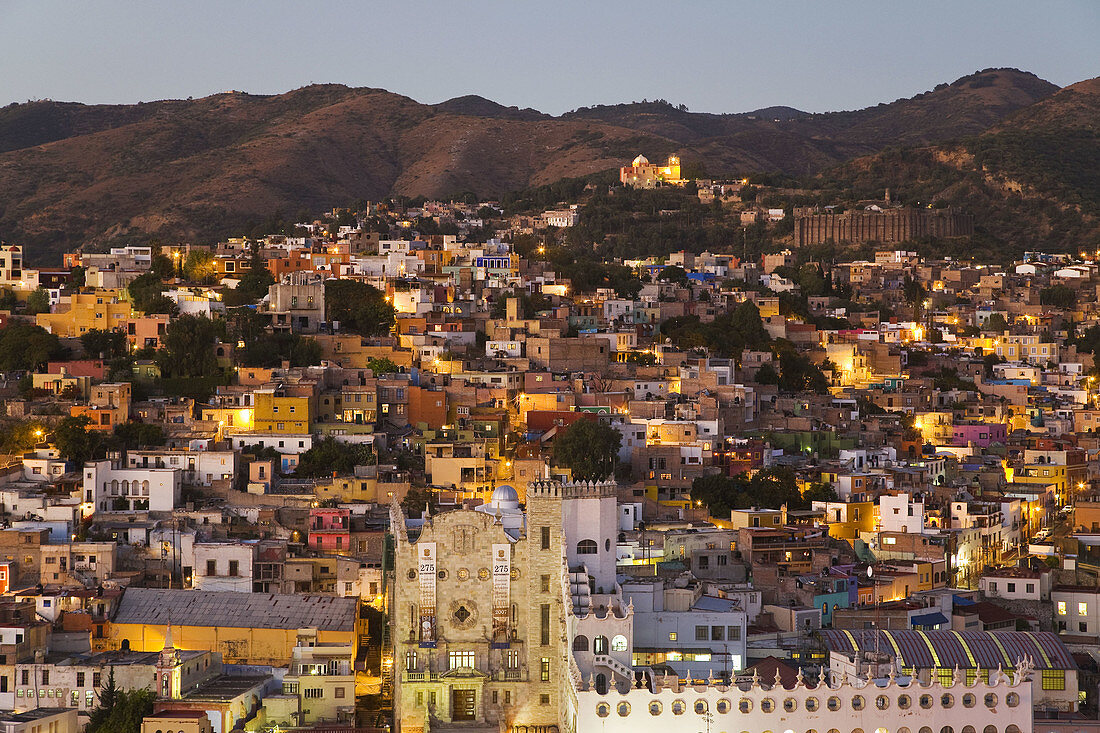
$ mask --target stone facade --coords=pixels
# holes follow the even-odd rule
[[[906,209],[896,209],[885,211],[856,211],[839,214],[815,214],[795,211],[794,245],[799,246],[822,244],[827,242],[859,244],[865,242],[898,243],[924,237],[936,237],[947,238],[973,235],[973,216],[950,209],[936,210]]]

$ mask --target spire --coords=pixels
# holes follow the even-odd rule
[[[164,645],[163,650],[174,650],[174,645],[172,635],[172,628],[171,619],[169,613],[168,623],[166,629],[165,641]]]

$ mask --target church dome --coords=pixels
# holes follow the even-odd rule
[[[519,504],[519,499],[518,494],[515,488],[509,485],[501,485],[495,488],[491,496],[490,503],[493,507],[504,509],[511,509],[518,508]]]
[[[647,158],[643,155],[639,155],[633,160],[632,165],[633,167],[637,167],[650,164]]]

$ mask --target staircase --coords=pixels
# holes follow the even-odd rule
[[[633,669],[629,667],[618,660],[608,655],[598,654],[594,656],[593,662],[595,667],[603,667],[610,670],[619,677],[627,681],[633,682]]]

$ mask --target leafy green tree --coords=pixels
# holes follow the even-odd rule
[[[718,474],[698,477],[692,482],[691,499],[704,502],[711,516],[727,517],[732,509],[744,509],[752,507],[779,509],[785,504],[790,509],[808,508],[809,502],[798,490],[795,474],[788,466],[774,466],[759,471],[750,478],[745,472],[732,477]]]
[[[68,416],[61,419],[53,430],[52,440],[62,457],[80,467],[86,462],[98,456],[100,450],[103,444],[103,436],[97,431],[88,430],[89,418],[83,414],[76,417]]]
[[[917,309],[921,308],[925,299],[927,298],[927,290],[919,281],[915,280],[910,276],[906,275],[903,281],[903,293],[906,301],[912,306]]]
[[[89,713],[89,721],[84,729],[86,733],[140,733],[143,719],[152,714],[155,695],[153,691],[145,689],[122,690],[118,688],[114,681],[113,667],[108,678],[108,684],[101,689],[98,695],[98,706]]]
[[[799,352],[788,342],[782,342],[776,346],[775,354],[778,358],[779,368],[779,383],[780,389],[790,392],[812,391],[823,395],[828,392],[829,383],[821,369],[814,364],[809,358]]]
[[[10,323],[0,330],[0,371],[28,370],[42,368],[49,361],[61,357],[66,351],[61,345],[58,337],[35,325],[20,321]]]
[[[393,306],[387,302],[382,291],[368,284],[350,280],[327,280],[325,286],[326,321],[339,321],[342,329],[348,330],[367,336],[388,334],[395,321],[395,312]]]
[[[682,284],[687,284],[688,279],[687,274],[683,267],[672,265],[663,268],[657,276],[658,281],[664,281]]]
[[[48,291],[42,287],[38,287],[29,294],[24,309],[28,315],[35,315],[39,313],[46,313],[50,312],[50,299]]]
[[[557,464],[570,468],[574,478],[581,480],[602,480],[613,474],[622,438],[621,432],[612,427],[596,420],[581,419],[571,425],[554,438],[554,459]]]
[[[1008,328],[1008,324],[1004,316],[999,313],[993,313],[986,321],[983,329],[997,333],[1002,333]]]
[[[121,331],[112,331],[100,329],[91,329],[80,336],[81,342],[87,355],[94,358],[99,357],[110,359],[118,358],[126,355],[126,337]]]
[[[214,255],[209,250],[201,249],[193,249],[188,254],[183,264],[184,277],[189,281],[202,284],[211,284],[216,281],[216,271]]]
[[[376,456],[372,448],[366,445],[340,442],[330,435],[320,441],[314,443],[313,447],[301,455],[294,475],[301,477],[317,477],[335,474],[344,475],[353,473],[356,466],[363,465],[375,465]]]
[[[373,374],[377,376],[397,373],[402,369],[393,361],[388,358],[382,357],[380,358],[372,358],[367,363],[367,367],[371,370]]]
[[[755,380],[758,384],[765,385],[778,385],[780,382],[779,375],[770,362],[765,362],[758,368],[755,376]]]
[[[1050,305],[1065,310],[1069,310],[1074,308],[1076,304],[1077,298],[1076,292],[1071,288],[1065,285],[1058,284],[1040,290],[1040,303],[1044,305]]]
[[[127,287],[133,306],[137,310],[147,314],[156,313],[176,313],[177,305],[163,294],[166,286],[163,280],[154,272],[150,271],[135,278]]]
[[[45,435],[47,431],[45,426],[38,420],[27,420],[0,425],[0,453],[11,454],[20,454],[33,448]]]
[[[114,429],[114,436],[122,450],[137,450],[165,445],[165,436],[162,428],[158,425],[131,421],[116,425]]]
[[[215,375],[218,370],[215,352],[215,341],[224,334],[224,322],[212,320],[203,315],[186,314],[173,319],[167,326],[164,338],[165,348],[157,354],[162,374],[169,374],[179,377],[207,377]]]
[[[814,501],[836,501],[838,497],[832,484],[825,482],[812,482],[802,494],[802,499],[806,502],[812,503]]]

